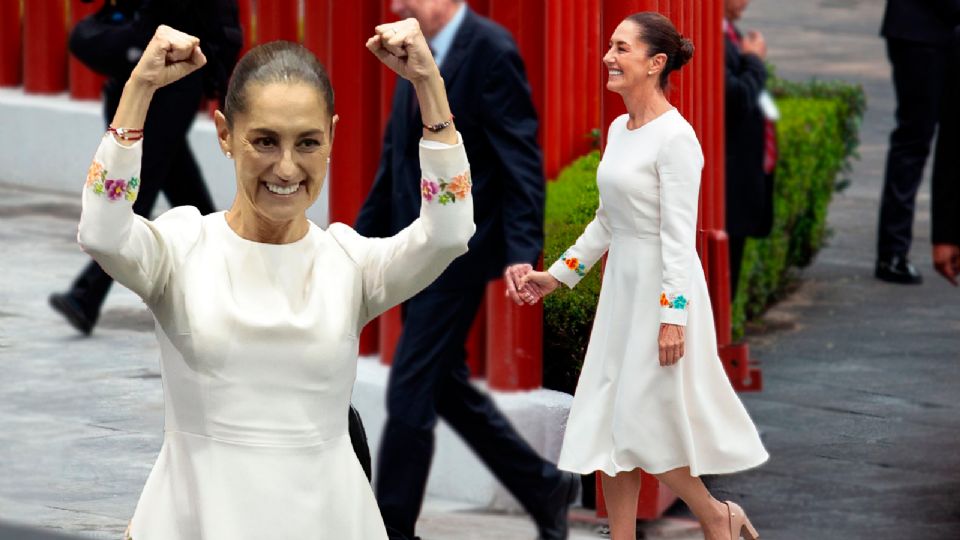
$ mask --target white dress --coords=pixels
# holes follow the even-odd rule
[[[605,252],[609,252],[593,329],[565,433],[558,467],[583,474],[599,470],[609,475],[640,468],[653,475],[689,465],[692,475],[730,473],[759,465],[769,457],[752,422],[728,381],[717,353],[715,329],[704,274],[695,247],[699,184],[704,159],[694,131],[675,108],[634,131],[627,129],[627,115],[619,116],[610,126],[607,146],[596,175],[601,199],[595,218],[576,242],[548,271],[560,281],[573,288]],[[658,360],[658,333],[661,322],[685,325],[685,356],[673,367],[660,367]]]
[[[152,222],[131,213],[139,182],[141,143],[125,148],[109,136],[102,140],[84,190],[79,242],[118,281],[141,296],[155,316],[165,403],[164,440],[133,515],[130,531],[133,540],[386,539],[386,533],[375,498],[351,446],[347,426],[347,413],[356,373],[359,332],[366,322],[430,284],[453,259],[465,252],[474,228],[468,163],[462,145],[422,142],[420,149],[425,197],[420,218],[393,238],[367,239],[341,223],[324,230],[312,224],[303,239],[282,246],[244,240],[227,225],[224,212],[202,217],[194,207],[173,208]]]

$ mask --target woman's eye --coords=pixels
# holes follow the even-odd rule
[[[272,138],[268,137],[261,137],[254,140],[253,143],[256,146],[262,148],[272,148],[276,146],[276,142]]]
[[[299,141],[298,145],[303,149],[308,150],[314,150],[320,147],[320,142],[315,139],[304,139]]]

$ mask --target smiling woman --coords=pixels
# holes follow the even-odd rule
[[[387,536],[375,500],[348,437],[348,408],[356,371],[359,332],[366,322],[425,288],[465,249],[474,230],[469,168],[461,140],[451,124],[435,133],[425,131],[420,146],[421,181],[444,185],[457,204],[445,204],[443,197],[424,197],[420,218],[392,238],[367,239],[341,223],[322,230],[305,217],[323,186],[334,135],[333,92],[323,66],[299,44],[275,42],[253,49],[240,61],[228,92],[225,110],[215,116],[222,151],[236,162],[237,195],[229,211],[202,216],[192,207],[176,207],[153,221],[132,214],[138,189],[144,119],[154,91],[200,68],[206,62],[196,38],[161,25],[127,83],[110,131],[104,136],[87,176],[79,234],[80,245],[113,277],[142,297],[156,318],[166,407],[163,444],[133,516],[127,536],[137,540],[292,538],[383,539]],[[366,45],[383,62],[415,85],[425,123],[436,124],[451,118],[442,81],[416,20],[380,25]]]
[[[294,43],[278,41],[254,49],[239,62],[228,90],[224,112],[216,112],[215,119],[220,145],[224,152],[235,160],[237,177],[237,196],[231,209],[226,215],[228,223],[242,238],[266,243],[286,243],[300,238],[307,233],[307,221],[300,218],[316,200],[324,183],[337,117],[334,113],[333,92],[326,70],[308,49]]]

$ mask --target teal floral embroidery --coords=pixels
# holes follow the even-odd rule
[[[441,178],[435,182],[425,178],[421,180],[421,194],[424,200],[431,202],[435,199],[442,205],[454,203],[458,200],[463,200],[470,194],[472,187],[472,183],[469,170],[452,178],[448,181]]]
[[[686,309],[688,305],[688,301],[682,294],[672,293],[669,296],[665,293],[661,293],[660,300],[660,306],[668,308],[682,310]]]
[[[574,257],[568,257],[566,251],[561,257],[561,259],[568,268],[576,273],[579,277],[584,277],[586,273],[586,268],[584,264],[580,262],[578,258]]]

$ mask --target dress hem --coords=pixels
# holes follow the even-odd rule
[[[705,475],[722,475],[738,473],[759,467],[769,460],[769,454],[765,453],[762,459],[750,462],[750,464],[719,468],[696,468],[689,463],[681,463],[669,466],[653,468],[647,468],[639,464],[625,466],[614,464],[604,467],[586,466],[580,467],[570,466],[563,463],[558,464],[559,469],[569,472],[584,475],[591,474],[595,472],[602,472],[609,476],[640,469],[652,475],[662,474],[680,468],[687,467],[691,468],[691,476],[698,477]]]

